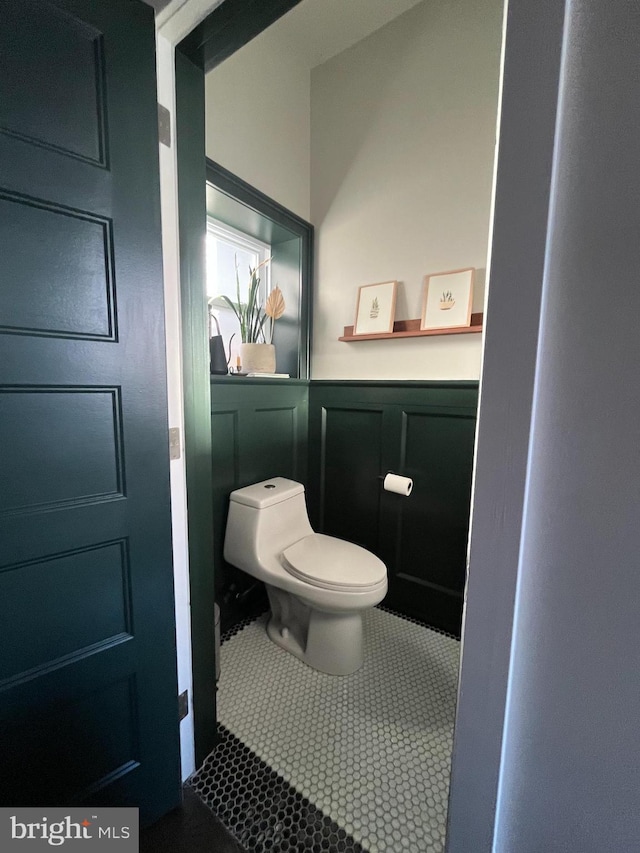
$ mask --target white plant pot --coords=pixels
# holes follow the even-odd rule
[[[276,373],[276,363],[275,346],[272,344],[248,343],[242,343],[240,349],[240,354],[243,373]]]

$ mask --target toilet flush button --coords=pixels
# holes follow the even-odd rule
[[[274,489],[276,488],[275,484],[273,484],[269,483],[264,486],[265,489]]]
[[[286,627],[282,627],[280,631],[281,636],[284,640],[288,639],[289,633],[289,629]]]

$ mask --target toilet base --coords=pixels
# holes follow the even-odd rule
[[[295,656],[314,669],[332,675],[348,675],[358,670],[363,665],[363,628],[361,611],[332,613],[313,608],[291,594],[267,585],[267,590],[271,607],[271,614],[267,626],[267,634],[274,643]]]

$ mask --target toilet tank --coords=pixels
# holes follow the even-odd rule
[[[278,557],[284,549],[313,532],[308,519],[303,485],[295,481],[280,477],[276,477],[231,492],[224,547],[224,560],[239,568],[254,572],[271,557]]]

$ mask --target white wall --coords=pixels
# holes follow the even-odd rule
[[[208,156],[316,226],[316,292],[314,304],[313,378],[431,378],[438,379],[479,378],[481,335],[345,344],[337,340],[344,326],[353,323],[358,285],[392,279],[401,281],[396,319],[414,318],[420,315],[423,274],[472,265],[478,268],[473,311],[483,310],[489,215],[495,137],[503,0],[426,0],[309,73],[300,52],[300,38],[292,50],[290,27],[272,26],[206,76],[206,128]]]
[[[206,76],[206,155],[306,220],[310,218],[310,89],[309,70],[300,64],[281,41],[277,24],[258,36]]]
[[[311,219],[316,229],[316,282],[312,374],[314,379],[458,379],[479,377],[482,336],[476,335],[349,343],[337,342],[344,326],[353,324],[358,285],[396,279],[401,281],[396,320],[420,317],[423,274],[469,266],[479,268],[473,311],[483,311],[483,290],[487,252],[496,124],[503,4],[502,0],[426,0],[382,28],[311,72]]]

